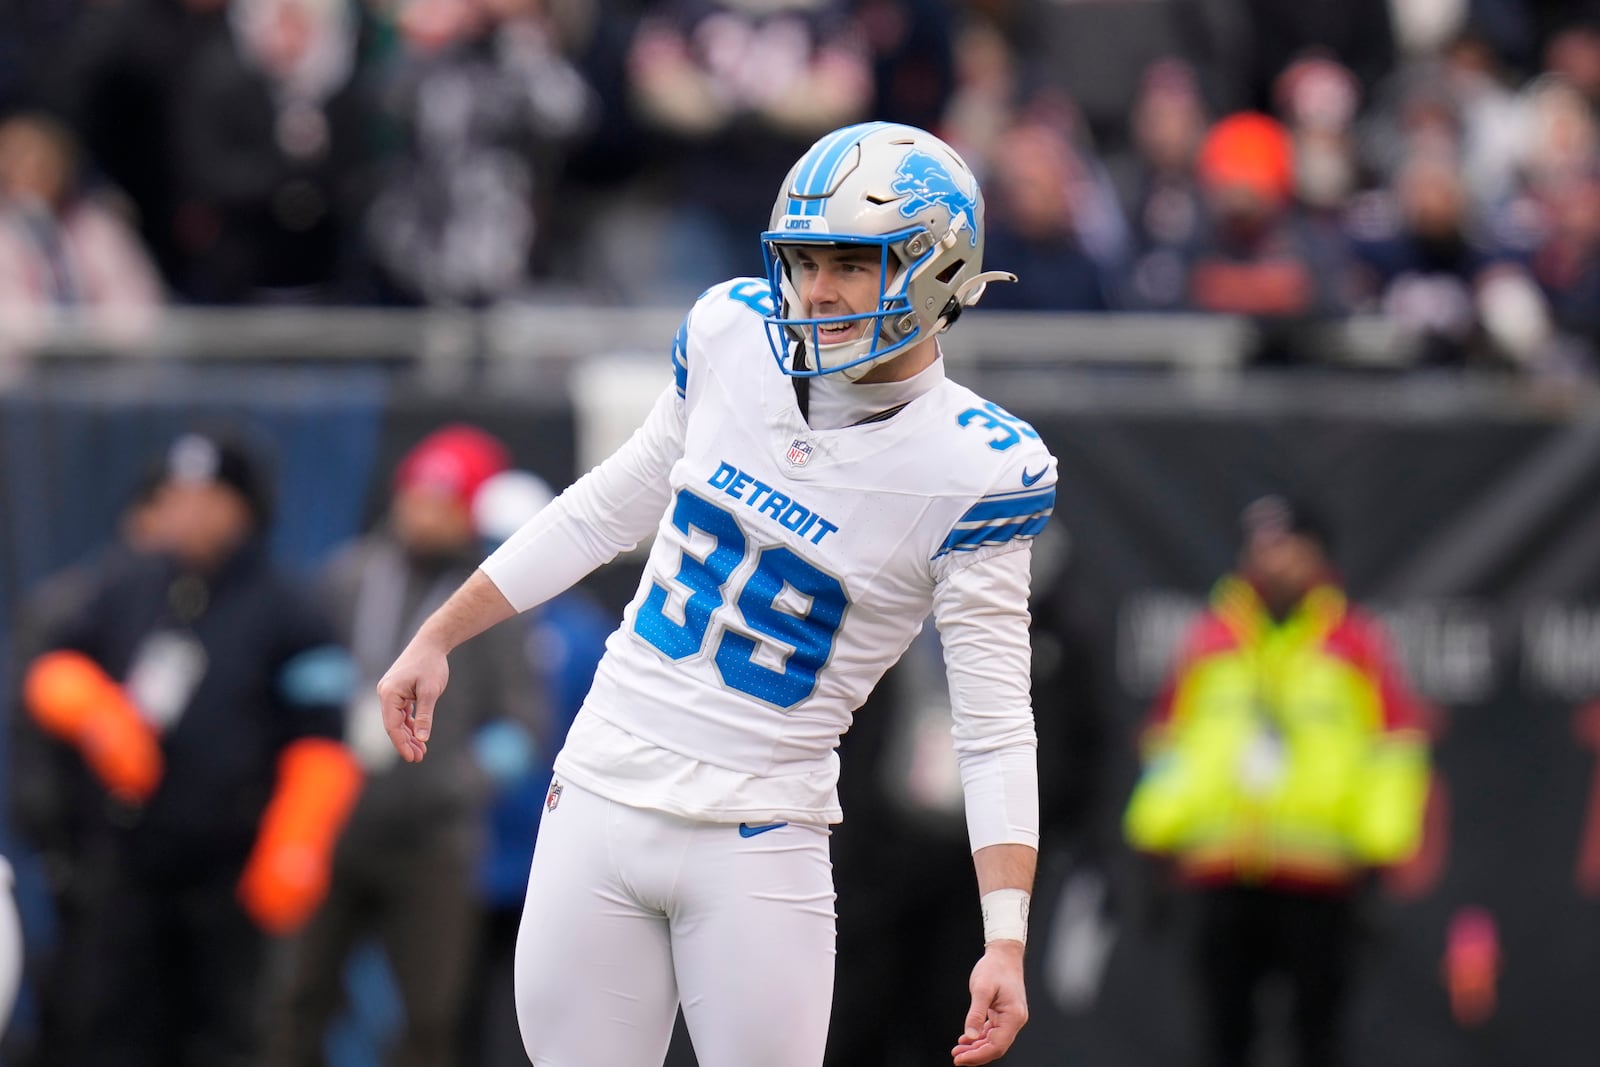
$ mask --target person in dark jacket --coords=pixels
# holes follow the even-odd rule
[[[87,883],[89,846],[106,820],[106,795],[74,746],[48,732],[21,708],[20,692],[12,692],[9,707],[10,756],[5,785],[12,827],[40,864],[51,918],[49,940],[29,938],[26,978],[37,1005],[30,1027],[9,1034],[6,1050],[22,1067],[51,1062],[46,1050],[65,1048],[84,1027],[78,990],[82,968],[95,966],[83,938],[95,888]],[[143,475],[122,506],[114,536],[88,556],[44,577],[29,590],[11,621],[10,679],[45,650],[61,629],[86,611],[101,588],[156,549],[162,522],[161,469],[152,468]]]
[[[78,974],[83,1023],[68,1048],[45,1050],[58,1062],[127,1067],[230,1067],[255,1063],[262,1046],[258,1008],[271,940],[303,925],[326,889],[331,849],[360,787],[361,772],[339,738],[352,671],[330,623],[309,597],[269,562],[262,536],[271,517],[271,493],[264,465],[236,441],[186,433],[165,453],[155,494],[160,519],[155,554],[131,554],[90,588],[79,607],[44,632],[23,679],[24,707],[40,728],[77,752],[102,814],[80,851],[87,890],[82,950],[95,963]]]

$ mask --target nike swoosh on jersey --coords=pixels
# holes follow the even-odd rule
[[[745,823],[739,824],[738,832],[742,838],[750,838],[766,832],[787,826],[788,822],[776,822],[752,827]]]
[[[1039,472],[1030,474],[1025,468],[1021,475],[1021,482],[1024,487],[1030,487],[1036,484],[1044,475],[1047,471],[1048,467],[1041,469]]]

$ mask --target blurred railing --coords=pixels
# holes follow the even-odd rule
[[[1377,409],[1422,416],[1433,410],[1573,413],[1600,409],[1600,391],[1593,382],[1551,383],[1453,371],[1413,369],[1416,340],[1386,318],[1366,316],[1272,328],[1294,356],[1290,374],[1264,373],[1254,366],[1264,332],[1248,319],[1226,316],[994,312],[971,311],[942,341],[953,376],[986,394],[1071,410],[1085,406]],[[480,310],[286,307],[221,309],[173,308],[136,327],[68,317],[31,324],[23,337],[0,320],[0,352],[10,352],[12,363],[44,370],[96,361],[114,361],[126,367],[193,360],[217,367],[230,361],[357,362],[383,366],[398,380],[431,392],[479,388],[515,390],[535,401],[566,401],[598,372],[615,383],[618,367],[662,362],[683,308],[537,304]]]

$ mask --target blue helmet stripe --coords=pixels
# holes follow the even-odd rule
[[[789,214],[802,214],[807,212],[808,202],[800,197],[806,195],[820,161],[832,145],[849,134],[851,128],[845,128],[829,134],[816,144],[803,159],[796,173],[794,184],[790,191]]]
[[[795,191],[807,196],[799,213],[809,215],[822,215],[825,204],[825,197],[834,186],[839,169],[854,148],[868,135],[893,124],[882,122],[867,122],[844,128],[827,138],[812,150],[808,165],[802,168],[797,178]]]
[[[809,174],[798,190],[810,198],[802,202],[801,214],[816,216],[823,213],[825,198],[832,186],[832,176],[838,162],[856,142],[854,134],[860,127],[849,127],[833,137],[815,154]]]
[[[818,215],[822,214],[826,203],[824,196],[835,186],[839,176],[839,170],[850,157],[852,152],[868,135],[893,124],[881,122],[862,123],[851,128],[853,135],[835,149],[831,154],[827,172],[823,177],[819,188],[815,189],[813,194],[816,198],[809,202],[811,208],[809,213]]]
[[[836,145],[849,139],[858,126],[851,126],[837,130],[823,138],[809,151],[796,176],[794,191],[804,195],[817,195],[811,188],[820,165]]]

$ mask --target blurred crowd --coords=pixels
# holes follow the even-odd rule
[[[985,306],[1037,310],[1237,313],[1270,324],[1361,313],[1382,314],[1415,338],[1422,363],[1515,369],[1567,378],[1593,373],[1600,331],[1600,5],[1578,0],[922,0],[18,0],[0,14],[0,302],[27,309],[77,308],[129,329],[161,303],[481,306],[502,301],[680,302],[727,275],[760,272],[757,240],[786,165],[821,133],[857,118],[904,121],[938,131],[974,164],[989,193],[989,262],[1018,272],[1021,285],[995,288]]]

